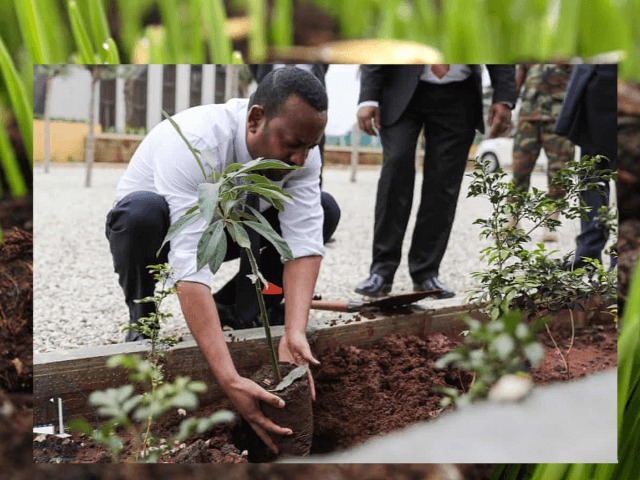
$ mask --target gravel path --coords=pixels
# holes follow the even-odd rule
[[[128,315],[113,267],[108,245],[104,235],[104,218],[113,204],[115,187],[123,171],[123,166],[95,165],[92,188],[84,188],[84,169],[81,164],[54,165],[46,175],[39,165],[34,170],[34,237],[34,352],[45,352],[121,342],[124,336],[121,330],[127,323]],[[360,167],[355,184],[349,181],[350,173],[346,168],[327,166],[323,175],[324,188],[335,196],[342,210],[341,222],[334,236],[335,242],[328,244],[316,290],[325,299],[344,299],[358,297],[352,292],[355,285],[367,276],[370,262],[374,204],[379,168]],[[487,214],[489,205],[479,199],[466,199],[467,178],[465,178],[448,249],[441,266],[440,279],[458,292],[456,298],[445,302],[460,302],[473,284],[470,272],[482,269],[478,252],[487,243],[479,239],[479,228],[472,224],[475,219]],[[393,293],[411,292],[412,288],[406,261],[413,226],[414,210],[403,247],[404,257],[394,281]],[[171,298],[166,305],[176,316],[163,327],[163,332],[179,337],[188,336],[188,329],[181,315],[177,299]],[[572,221],[561,228],[561,242],[553,246],[563,252],[572,251],[579,224]],[[237,261],[223,265],[212,286],[215,291],[232,276],[237,268]],[[535,172],[531,183],[544,189],[546,182],[543,174]],[[331,313],[312,312],[312,319],[323,320]],[[424,300],[420,304],[426,306],[439,305],[446,301]],[[418,175],[417,186],[422,181]]]

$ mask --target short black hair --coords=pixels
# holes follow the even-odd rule
[[[267,120],[279,115],[281,108],[291,95],[298,95],[318,112],[325,112],[328,107],[328,99],[326,90],[322,84],[312,73],[296,67],[284,67],[270,72],[262,79],[249,102],[249,109],[255,104],[263,107]]]

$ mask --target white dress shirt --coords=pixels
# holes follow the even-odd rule
[[[419,79],[428,83],[437,84],[443,84],[462,81],[466,80],[472,73],[471,67],[467,64],[449,64],[449,70],[442,78],[438,78],[431,69],[431,65],[426,65],[423,73]]]
[[[462,81],[466,80],[472,73],[471,67],[467,64],[451,64],[449,70],[442,78],[438,78],[431,70],[431,65],[427,64],[419,80],[434,84],[443,84]],[[358,108],[369,106],[379,107],[379,102],[374,100],[368,100],[358,104]]]
[[[170,123],[166,119],[151,130],[138,147],[116,189],[117,201],[134,191],[150,191],[162,195],[169,204],[171,224],[175,223],[186,211],[197,203],[197,188],[204,180],[202,172],[191,152]],[[216,171],[220,172],[233,163],[244,164],[252,160],[246,145],[247,99],[233,99],[224,104],[197,106],[179,113],[173,117],[185,136],[196,150],[211,152]],[[318,147],[310,151],[303,167],[288,174],[282,181],[272,183],[280,186],[293,197],[293,204],[286,204],[279,217],[283,237],[291,249],[294,258],[324,254],[322,237],[323,211],[320,202],[319,178],[321,161]],[[205,221],[200,218],[181,231],[170,243],[169,263],[173,270],[173,282],[181,280],[211,285],[212,274],[207,266],[197,272],[197,245],[202,233],[207,226]],[[210,174],[213,167],[203,160],[206,173]],[[261,211],[268,207],[267,202],[261,202]]]

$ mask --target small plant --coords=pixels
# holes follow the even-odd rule
[[[487,173],[486,166],[478,162],[473,173],[468,196],[473,197],[486,197],[490,202],[491,212],[487,218],[477,219],[474,223],[481,226],[481,237],[491,239],[492,243],[481,250],[481,258],[487,262],[488,268],[481,272],[475,272],[471,274],[478,282],[478,286],[471,290],[470,299],[479,303],[493,321],[512,309],[520,309],[532,315],[542,312],[554,312],[564,308],[581,308],[580,301],[599,294],[615,298],[615,273],[607,272],[599,261],[588,261],[586,268],[568,269],[568,257],[557,257],[557,251],[548,251],[544,244],[538,244],[530,250],[528,244],[535,229],[545,227],[553,231],[562,223],[554,217],[559,213],[569,219],[579,218],[587,213],[588,208],[580,199],[580,192],[600,188],[600,183],[595,180],[607,182],[616,176],[609,170],[595,170],[600,157],[586,157],[571,162],[555,176],[552,186],[565,192],[564,198],[550,199],[546,193],[534,187],[531,192],[522,192],[515,189],[512,183],[504,181],[506,175],[501,169],[494,173]],[[526,230],[522,227],[525,223],[529,225]]]
[[[452,403],[462,405],[486,398],[491,388],[503,375],[525,373],[541,361],[544,355],[543,347],[536,339],[536,333],[541,328],[543,320],[539,319],[530,325],[522,321],[522,312],[512,311],[492,322],[484,323],[472,318],[464,319],[469,328],[465,333],[464,345],[449,352],[436,362],[436,368],[454,367],[472,374],[473,380],[468,391],[462,395],[454,388],[439,390],[447,395],[442,402],[443,408]]]
[[[123,328],[123,331],[134,330],[138,332],[143,336],[149,339],[151,350],[149,354],[149,358],[154,364],[159,366],[166,350],[176,344],[177,340],[172,337],[159,337],[161,323],[165,322],[174,315],[170,312],[166,311],[161,307],[164,300],[176,292],[175,288],[167,285],[172,272],[168,264],[158,264],[146,266],[149,272],[159,286],[154,296],[144,298],[135,300],[135,303],[154,303],[154,309],[148,316],[140,319],[138,324],[133,324]]]
[[[185,411],[197,409],[198,403],[197,394],[207,391],[204,382],[191,380],[187,377],[178,376],[172,383],[166,382],[162,362],[166,349],[175,344],[175,338],[158,336],[160,323],[173,315],[161,309],[162,301],[176,290],[167,287],[167,282],[171,272],[167,264],[149,266],[150,271],[161,286],[154,296],[138,300],[142,303],[154,303],[156,311],[139,320],[140,324],[124,328],[133,329],[150,338],[151,350],[146,359],[136,355],[114,355],[107,360],[108,368],[123,368],[129,371],[130,384],[91,393],[88,400],[97,410],[98,414],[110,418],[95,431],[85,419],[73,420],[71,428],[83,433],[110,449],[116,462],[125,445],[118,432],[123,429],[128,431],[134,443],[135,461],[156,462],[173,444],[184,440],[194,433],[203,433],[217,423],[231,421],[234,417],[230,411],[220,411],[204,418],[188,418],[182,421],[177,434],[169,439],[157,439],[152,432],[154,422],[171,410]],[[136,394],[136,386],[145,393]]]
[[[203,218],[209,226],[203,232],[197,248],[197,266],[198,270],[208,265],[212,273],[216,273],[224,260],[227,249],[226,232],[247,254],[252,272],[249,279],[254,283],[260,311],[260,318],[264,328],[273,373],[278,382],[283,382],[272,338],[270,326],[263,295],[263,287],[269,285],[260,272],[251,245],[248,230],[252,230],[266,239],[273,245],[284,260],[291,260],[293,256],[286,242],[273,228],[262,214],[248,203],[249,195],[265,200],[280,211],[286,202],[291,202],[291,197],[279,187],[274,185],[264,176],[256,172],[273,169],[284,170],[294,170],[298,168],[277,160],[267,160],[259,158],[243,165],[236,163],[230,165],[222,172],[216,172],[211,152],[198,150],[192,147],[175,122],[164,110],[163,115],[172,125],[190,150],[201,169],[204,181],[198,186],[198,203],[187,211],[183,216],[170,227],[162,246],[173,238],[187,225],[197,218]],[[292,371],[285,380],[289,382],[305,374],[307,367],[303,366]],[[211,172],[207,175],[201,157],[208,163]]]
[[[570,220],[586,215],[588,207],[580,200],[580,192],[600,188],[597,180],[607,182],[616,176],[609,170],[595,170],[600,158],[585,158],[570,162],[566,168],[557,173],[551,187],[566,192],[562,198],[552,199],[539,189],[533,188],[531,192],[523,192],[515,189],[512,182],[505,182],[505,172],[488,173],[488,166],[477,160],[469,190],[469,197],[486,197],[490,202],[491,212],[487,218],[477,219],[474,223],[481,226],[481,236],[490,239],[492,243],[481,250],[481,257],[489,266],[484,271],[471,273],[479,284],[470,292],[470,300],[478,303],[481,309],[492,321],[485,325],[476,320],[466,320],[469,327],[464,346],[449,353],[438,361],[438,367],[453,366],[472,373],[474,379],[470,391],[461,396],[453,389],[447,389],[445,403],[462,403],[485,398],[490,388],[502,375],[519,371],[536,364],[542,357],[542,347],[535,341],[535,334],[546,322],[544,315],[564,309],[585,310],[581,302],[596,295],[615,297],[616,275],[605,270],[600,262],[588,259],[584,268],[568,269],[568,256],[558,257],[555,251],[548,251],[544,244],[538,244],[531,250],[528,246],[533,231],[543,227],[554,230],[561,224],[556,217],[559,212]],[[564,354],[551,337],[568,370],[567,358],[571,345]]]

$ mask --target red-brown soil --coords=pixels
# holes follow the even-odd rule
[[[9,479],[29,478],[31,458],[29,449],[32,425],[32,379],[33,375],[32,282],[32,233],[21,229],[31,229],[32,208],[31,197],[23,199],[8,199],[0,200],[0,224],[3,228],[4,242],[0,244],[0,464],[4,470],[0,477]]]
[[[353,346],[339,346],[319,357],[322,365],[314,370],[317,398],[314,407],[314,439],[311,453],[324,453],[350,447],[374,436],[397,430],[417,422],[434,418],[441,412],[440,395],[432,391],[435,386],[459,386],[460,379],[458,375],[434,369],[435,360],[457,345],[458,340],[442,334],[434,334],[425,338],[390,335],[371,348],[357,348]],[[569,371],[565,371],[563,360],[546,333],[540,334],[546,349],[545,361],[531,372],[536,384],[565,381],[615,367],[617,363],[616,330],[614,324],[606,326],[589,326],[578,331],[568,356]],[[174,463],[188,459],[205,462],[247,463],[246,447],[238,442],[237,425],[224,425],[195,438],[177,454],[165,455],[163,461]],[[35,462],[42,463],[56,461],[79,462],[109,462],[109,455],[100,447],[96,447],[87,439],[75,435],[69,439],[50,437],[45,441],[34,441]],[[156,433],[162,438],[176,428],[181,419],[177,414],[171,414],[156,426]],[[556,327],[551,333],[566,357],[570,334]],[[223,401],[218,404],[201,409],[199,414],[209,414],[220,408],[230,408],[229,402]]]

